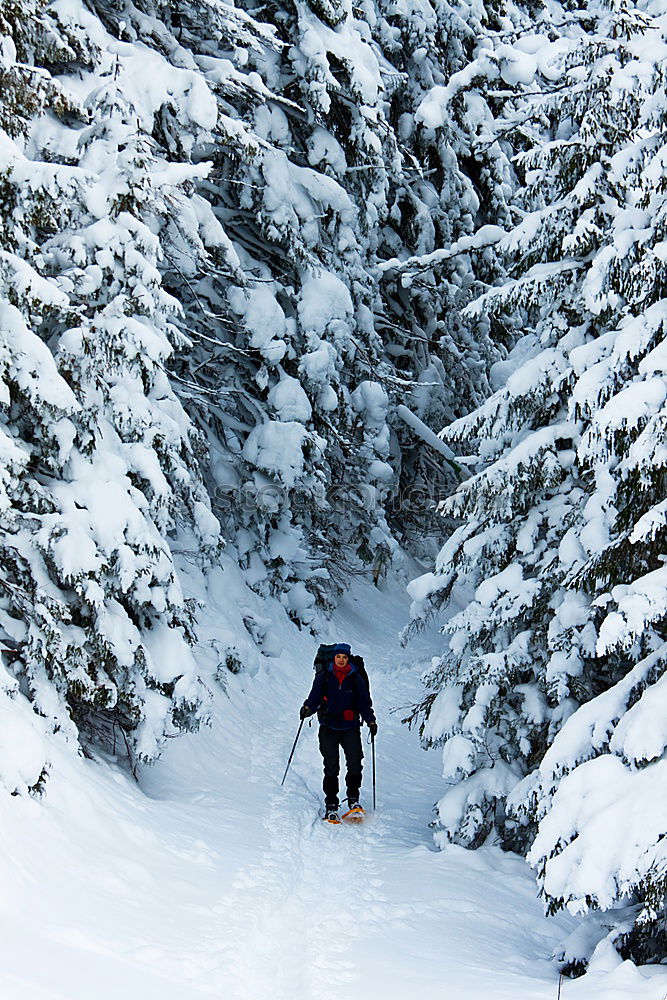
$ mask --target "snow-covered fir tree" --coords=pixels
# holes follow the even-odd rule
[[[506,846],[527,851],[548,906],[607,910],[610,941],[642,961],[665,956],[665,872],[663,782],[667,736],[662,700],[667,652],[666,519],[665,230],[666,68],[663,5],[648,3],[629,10],[617,4],[592,4],[583,11],[558,10],[558,16],[538,24],[524,68],[525,93],[510,100],[506,117],[520,130],[518,165],[525,179],[514,209],[517,221],[500,242],[511,278],[492,287],[469,308],[474,314],[500,316],[517,331],[509,357],[492,368],[493,395],[472,414],[447,426],[443,435],[449,445],[469,456],[475,473],[444,506],[448,515],[460,519],[431,572],[412,584],[417,622],[453,597],[459,608],[444,625],[449,647],[429,670],[422,732],[427,743],[443,745],[444,775],[450,786],[437,806],[437,838],[475,846],[494,831]],[[587,955],[567,954],[574,963]]]
[[[84,78],[89,59],[102,58],[93,33],[60,20],[40,4],[24,19],[4,23],[3,72],[13,99],[3,110],[1,298],[3,467],[1,613],[3,644],[11,666],[2,688],[7,698],[29,698],[45,727],[77,738],[126,747],[133,761],[153,759],[165,734],[197,727],[205,710],[205,696],[189,646],[193,615],[175,573],[167,537],[180,530],[195,533],[204,553],[219,545],[219,530],[198,472],[198,437],[171,387],[165,369],[178,334],[172,322],[180,306],[161,288],[159,222],[188,200],[184,191],[195,168],[155,163],[147,136],[138,133],[136,105],[118,86],[113,52],[98,68],[99,83],[91,92],[66,90],[50,76],[46,67],[77,67]],[[1,776],[12,792],[36,784],[22,773]]]
[[[401,410],[396,430],[402,443],[401,495],[408,500],[399,507],[398,528],[411,550],[428,557],[430,548],[415,546],[415,536],[441,533],[410,498],[422,492],[429,500],[447,494],[460,479],[461,469],[451,463],[451,453],[444,444],[430,439],[413,417],[436,429],[468,411],[488,394],[487,373],[495,351],[487,317],[464,317],[463,310],[484,283],[499,279],[499,258],[470,242],[471,234],[490,221],[502,224],[508,219],[508,202],[513,191],[513,172],[501,144],[489,140],[488,129],[499,109],[475,71],[477,48],[490,36],[521,15],[517,6],[473,3],[381,4],[377,33],[405,79],[393,95],[389,115],[405,155],[402,174],[392,180],[388,217],[382,229],[381,254],[389,258],[381,262],[383,310],[391,324],[381,328],[386,352],[395,358],[397,368],[418,379],[407,400],[411,414]],[[440,263],[435,271],[426,263],[435,259]],[[416,430],[420,447],[413,447]]]

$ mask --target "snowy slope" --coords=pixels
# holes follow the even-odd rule
[[[306,727],[284,789],[279,785],[298,721],[297,711],[310,683],[313,640],[277,616],[273,641],[285,650],[253,675],[229,675],[227,696],[218,688],[212,729],[171,742],[160,764],[141,775],[141,787],[107,763],[78,760],[60,753],[45,801],[17,798],[3,801],[0,925],[4,951],[0,996],[5,1000],[189,1000],[212,996],[233,1000],[334,1000],[344,988],[387,1000],[420,993],[456,1000],[473,997],[507,1000],[556,1000],[558,972],[549,955],[572,924],[569,917],[546,920],[535,896],[535,883],[524,861],[493,849],[433,851],[428,825],[439,776],[439,753],[426,754],[392,709],[409,704],[419,690],[418,677],[395,639],[408,611],[398,594],[391,597],[372,589],[349,595],[329,638],[345,638],[368,656],[378,719],[378,813],[361,829],[325,826],[318,820],[320,769],[315,727]],[[597,972],[563,985],[562,998],[659,999],[667,990],[667,973],[599,960]],[[221,626],[214,592],[208,600],[212,631]],[[424,635],[408,657],[427,652],[430,636]],[[370,801],[370,752],[366,759],[365,803]]]

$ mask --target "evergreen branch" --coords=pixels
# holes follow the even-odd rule
[[[382,276],[389,271],[401,273],[409,272],[408,277],[429,270],[438,265],[474,251],[483,251],[496,244],[508,234],[498,226],[484,226],[471,236],[462,237],[448,248],[439,249],[428,254],[415,256],[400,262],[396,257],[378,264]]]
[[[202,341],[240,355],[251,360],[261,358],[261,351],[257,348],[241,348],[229,342],[224,342],[218,339],[205,334],[198,330],[194,330],[190,327],[184,324],[179,324],[179,329],[185,329],[193,339]]]

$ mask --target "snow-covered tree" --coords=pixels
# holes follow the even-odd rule
[[[428,546],[416,547],[416,537],[429,533],[433,544],[443,529],[409,501],[421,492],[431,500],[449,493],[460,477],[460,469],[440,458],[448,450],[432,441],[417,421],[438,429],[482,401],[488,389],[487,374],[494,350],[486,320],[466,317],[462,309],[481,288],[480,282],[498,278],[498,257],[470,252],[469,236],[491,218],[504,220],[514,177],[504,151],[485,134],[497,111],[474,72],[478,48],[503,22],[501,7],[476,3],[381,4],[377,33],[405,80],[392,96],[390,117],[405,157],[401,175],[392,180],[388,214],[380,237],[381,267],[385,349],[404,378],[417,380],[411,385],[406,380],[404,400],[411,414],[400,408],[395,426],[401,446],[401,494],[409,499],[397,509],[397,527],[409,549],[428,557]]]
[[[438,556],[435,570],[411,585],[419,618],[453,597],[461,607],[444,625],[449,647],[429,671],[423,738],[443,745],[444,776],[452,784],[438,805],[438,837],[476,846],[494,829],[507,846],[527,850],[550,908],[621,910],[609,936],[630,954],[643,959],[664,955],[665,821],[661,786],[667,736],[660,700],[666,663],[665,488],[666,477],[665,254],[666,57],[661,13],[655,5],[595,4],[539,26],[528,93],[512,98],[506,118],[522,131],[518,165],[526,180],[515,204],[519,220],[500,241],[511,279],[493,286],[468,309],[474,314],[503,316],[517,331],[512,351],[490,374],[495,391],[478,410],[445,428],[445,441],[475,457],[473,474],[444,506],[460,523]]]
[[[127,748],[133,761],[153,759],[165,734],[199,725],[206,701],[190,648],[192,613],[175,572],[167,536],[180,529],[196,534],[204,551],[217,549],[219,531],[198,471],[196,433],[169,384],[165,367],[179,336],[172,322],[180,307],[161,287],[159,221],[188,199],[184,192],[195,169],[156,162],[136,123],[142,112],[118,86],[112,52],[106,55],[107,76],[82,99],[53,80],[47,68],[65,64],[84,73],[97,43],[85,24],[62,24],[41,5],[31,20],[10,19],[3,49],[4,72],[13,85],[13,103],[0,132],[3,249],[0,253],[0,333],[2,337],[2,421],[6,460],[3,464],[1,626],[13,676],[4,689],[17,700],[26,696],[53,731]]]

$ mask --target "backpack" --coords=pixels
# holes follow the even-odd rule
[[[320,644],[314,660],[314,668],[316,675],[327,669],[328,665],[333,660],[333,650],[337,644]],[[364,680],[367,685],[370,697],[370,684],[363,657],[353,654],[349,659],[351,664],[355,666],[359,674]]]

